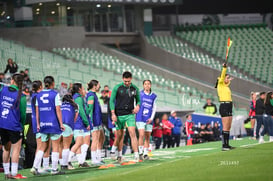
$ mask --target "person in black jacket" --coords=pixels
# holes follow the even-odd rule
[[[257,114],[255,115],[256,121],[256,140],[260,139],[259,138],[259,133],[261,126],[263,122],[263,116],[265,109],[264,101],[265,97],[265,92],[261,92],[260,94],[260,98],[256,101],[255,113]]]
[[[16,63],[14,62],[13,61],[10,57],[7,62],[9,63],[6,65],[6,68],[4,72],[6,74],[8,71],[12,74],[16,73],[18,69],[18,67]]]
[[[265,133],[268,133],[270,137],[269,140],[271,142],[273,142],[273,94],[272,92],[268,92],[266,95],[265,102],[265,112],[263,120],[264,128],[261,134],[259,141],[259,143],[263,143],[264,141],[264,139],[263,138]]]

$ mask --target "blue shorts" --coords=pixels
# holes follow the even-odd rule
[[[72,129],[69,125],[65,124],[63,124],[65,128],[66,129],[62,132],[62,136],[64,137],[68,137],[72,135],[73,135],[73,130]]]

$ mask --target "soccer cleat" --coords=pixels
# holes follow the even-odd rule
[[[11,175],[12,174],[6,174],[5,176],[5,180],[12,179],[13,179]]]
[[[79,167],[82,168],[86,168],[90,167],[87,163],[87,162],[82,163],[84,164],[79,164]]]
[[[113,164],[108,164],[107,166],[108,168],[115,167],[115,165]]]
[[[17,176],[12,176],[8,179],[26,179],[28,178],[20,174],[15,175]]]
[[[147,155],[144,155],[144,160],[149,160],[151,158]]]
[[[144,159],[143,154],[140,154],[139,156],[139,160],[143,161]]]
[[[117,157],[117,162],[120,163],[122,162],[122,157],[118,156],[120,157]]]
[[[228,151],[236,148],[234,147],[233,147],[229,145],[228,146],[224,146],[222,147],[222,151]]]
[[[30,171],[33,175],[40,175],[40,174],[37,168],[32,167]]]
[[[264,143],[264,139],[261,137],[260,136],[259,143],[260,144]]]
[[[68,166],[66,165],[62,165],[61,168],[61,170],[68,170]]]
[[[153,156],[152,152],[148,152],[148,156],[151,157]]]
[[[116,156],[115,152],[110,152],[110,156],[112,160],[116,160]]]
[[[68,170],[74,170],[75,169],[70,161],[68,164]]]
[[[59,169],[53,170],[52,168],[51,173],[51,175],[62,175],[66,173],[58,170]]]
[[[139,157],[135,157],[134,160],[136,162],[140,162],[140,161]],[[142,159],[141,161],[143,161]]]

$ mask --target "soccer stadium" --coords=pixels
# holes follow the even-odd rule
[[[259,180],[272,180],[273,150],[273,1],[244,0],[240,1],[194,0],[0,0],[0,160],[0,180],[8,179],[85,181],[92,180]]]

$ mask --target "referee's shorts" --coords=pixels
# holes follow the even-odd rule
[[[232,116],[232,110],[233,106],[232,102],[220,102],[220,106],[219,110],[221,117],[228,117]]]

